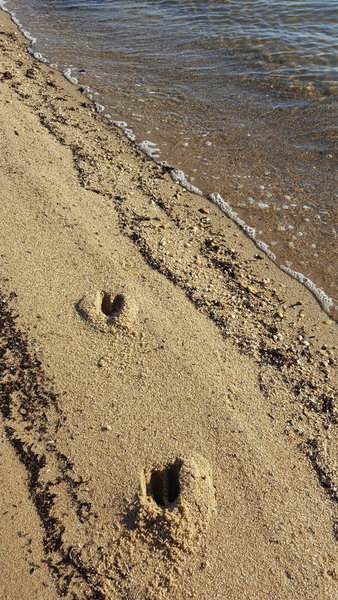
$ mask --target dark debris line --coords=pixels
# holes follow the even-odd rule
[[[80,524],[85,524],[93,515],[89,504],[80,500],[79,491],[82,481],[77,480],[72,473],[73,465],[68,457],[59,452],[53,443],[47,440],[54,438],[65,420],[59,407],[56,395],[51,391],[51,382],[47,381],[42,370],[40,360],[29,351],[27,339],[16,327],[15,318],[9,309],[7,300],[3,299],[0,302],[0,328],[2,333],[0,341],[0,411],[6,435],[18,458],[26,469],[29,494],[40,520],[44,532],[43,539],[44,560],[49,568],[60,597],[68,596],[74,600],[104,600],[106,596],[101,590],[92,566],[84,565],[72,546],[66,547],[63,540],[65,526],[57,511],[60,482],[64,483],[67,490],[67,501],[72,507],[71,520],[77,519]],[[57,464],[57,476],[46,481],[45,467],[50,463]]]
[[[170,270],[160,258],[156,258],[146,240],[138,230],[138,222],[130,223],[123,207],[123,197],[110,195],[116,211],[121,232],[135,244],[147,264],[154,270],[165,276],[168,280],[182,289],[197,309],[203,310],[219,328],[223,337],[228,337],[227,327],[229,321],[222,315],[218,314],[216,309],[209,305],[204,298],[196,295],[197,289],[184,284],[177,275]],[[283,379],[290,385],[290,377],[294,380],[295,398],[300,394],[297,390],[297,382],[300,376],[297,372],[297,362],[298,356],[292,348],[270,348],[263,345],[259,350],[259,356],[255,358],[262,369],[268,364],[279,371]],[[327,471],[316,440],[310,439],[300,445],[300,450],[304,452],[313,468],[319,483],[334,502],[338,502],[338,496],[334,481]],[[212,257],[211,261],[214,267],[227,275],[232,289],[236,293],[235,287],[236,271],[231,259],[231,252],[228,250],[229,260],[225,261]],[[316,412],[326,414],[327,418],[331,423],[336,424],[337,420],[334,414],[334,406],[331,398],[325,398],[321,395],[322,405]],[[250,339],[247,345],[242,345],[240,338],[237,344],[240,350],[251,356],[250,345]],[[265,328],[270,333],[269,338],[278,330],[264,322]],[[207,240],[205,245],[207,251],[211,248]],[[293,376],[288,369],[294,369]],[[313,448],[314,442],[317,445],[314,452]],[[220,249],[216,245],[216,250]]]

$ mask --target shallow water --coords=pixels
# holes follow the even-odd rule
[[[151,140],[159,148],[158,157],[185,171],[192,182],[207,194],[217,191],[272,249],[277,261],[305,274],[334,298],[334,267],[336,204],[335,173],[336,145],[337,39],[337,1],[260,1],[140,0],[126,1],[102,0],[10,0],[5,4],[9,10],[14,10],[24,28],[38,38],[34,48],[60,69],[72,68],[72,74],[99,93],[96,98],[116,120],[123,120],[133,129],[138,140]]]

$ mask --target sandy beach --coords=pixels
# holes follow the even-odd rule
[[[0,546],[1,600],[160,600],[252,600],[332,600],[337,587],[337,414],[334,406],[336,327],[308,290],[277,268],[229,218],[205,198],[188,193],[172,180],[170,170],[151,161],[98,113],[79,89],[26,52],[26,42],[6,13],[0,12],[0,95],[1,309]]]

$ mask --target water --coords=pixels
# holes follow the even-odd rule
[[[63,70],[69,67],[80,82],[91,85],[99,94],[96,98],[116,120],[126,121],[140,140],[151,140],[160,150],[159,157],[186,172],[192,183],[208,194],[218,192],[270,247],[276,257],[276,261],[303,273],[334,298],[335,291],[336,190],[335,186],[337,90],[338,1],[271,0],[230,1],[196,0],[81,0],[8,0],[6,7],[14,11],[26,30],[38,38],[34,49]]]

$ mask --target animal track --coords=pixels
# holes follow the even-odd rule
[[[86,294],[75,306],[78,313],[91,325],[103,332],[113,331],[114,325],[131,332],[135,330],[137,307],[135,303],[129,299],[129,293],[127,296],[124,291],[115,294],[105,291],[98,291],[90,294]]]
[[[171,509],[188,505],[200,516],[204,515],[202,520],[207,520],[216,508],[215,491],[212,480],[211,468],[207,460],[199,454],[185,457],[178,457],[171,462],[163,465],[154,465],[152,469],[146,469],[143,473],[141,479],[141,490],[140,501],[143,508],[147,506],[151,512],[155,511],[157,513],[164,508]]]
[[[180,481],[179,477],[182,464],[181,460],[177,459],[174,463],[161,470],[153,470],[151,474],[148,486],[148,493],[153,499],[157,505],[163,508],[170,508],[178,500],[180,492]]]
[[[111,300],[111,294],[103,291],[103,296],[101,305],[101,309],[103,313],[107,316],[118,317],[122,312],[125,305],[125,300],[123,294],[117,294],[113,300]]]
[[[123,578],[119,577],[118,582],[126,597],[133,595],[138,598],[146,598],[150,600],[159,600],[159,590],[165,587],[171,599],[176,597],[175,590],[179,589],[181,584],[180,578],[183,571],[195,572],[198,564],[205,560],[208,528],[216,509],[215,491],[210,464],[203,456],[196,453],[173,457],[166,462],[156,463],[145,468],[140,474],[140,492],[129,505],[123,516],[125,530],[118,543],[118,549],[115,557],[123,557],[123,562],[115,560],[109,566],[109,577],[115,577],[114,573],[123,572]],[[125,556],[129,557],[129,564],[133,563],[133,570],[125,570]],[[136,564],[134,556],[139,556]]]

